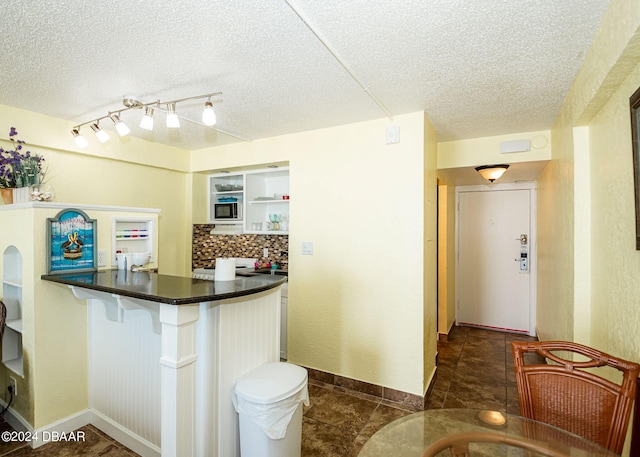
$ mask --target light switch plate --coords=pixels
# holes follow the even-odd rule
[[[313,255],[313,243],[311,242],[302,242],[302,255]]]

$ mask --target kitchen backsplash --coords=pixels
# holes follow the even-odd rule
[[[288,235],[262,235],[252,234],[230,235],[211,235],[210,232],[214,226],[213,224],[194,224],[192,242],[192,268],[208,268],[215,267],[215,258],[226,257],[256,258],[262,261],[274,261],[283,268],[288,268]],[[268,247],[269,255],[266,260],[263,256],[263,249]]]

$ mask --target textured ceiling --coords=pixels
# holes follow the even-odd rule
[[[425,110],[432,121],[441,141],[550,129],[608,4],[606,0],[510,0],[235,0],[213,1],[191,0],[161,0],[138,2],[127,0],[1,0],[0,13],[4,25],[0,42],[0,103],[61,118],[79,124],[121,108],[123,97],[134,96],[145,102],[174,99],[220,91],[223,95],[215,97],[218,125],[210,129],[186,120],[199,121],[204,100],[177,105],[183,128],[176,132],[160,125],[151,133],[137,128],[141,114],[137,109],[122,114],[123,120],[133,129],[133,135],[188,149],[195,149]],[[111,129],[110,121],[102,121],[101,126]],[[156,124],[163,124],[163,116],[157,115]]]

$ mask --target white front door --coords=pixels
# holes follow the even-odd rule
[[[457,321],[459,325],[472,325],[513,332],[535,334],[534,312],[531,308],[531,266],[535,264],[532,249],[533,239],[531,215],[533,189],[507,188],[503,190],[479,191],[458,191],[458,257],[456,285],[457,295]],[[528,254],[522,263],[523,253]]]

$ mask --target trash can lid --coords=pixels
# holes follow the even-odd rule
[[[261,404],[275,403],[296,393],[306,386],[307,378],[307,371],[303,368],[299,366],[284,362],[274,362],[261,365],[238,378],[236,383],[235,390],[236,394],[246,400]]]

